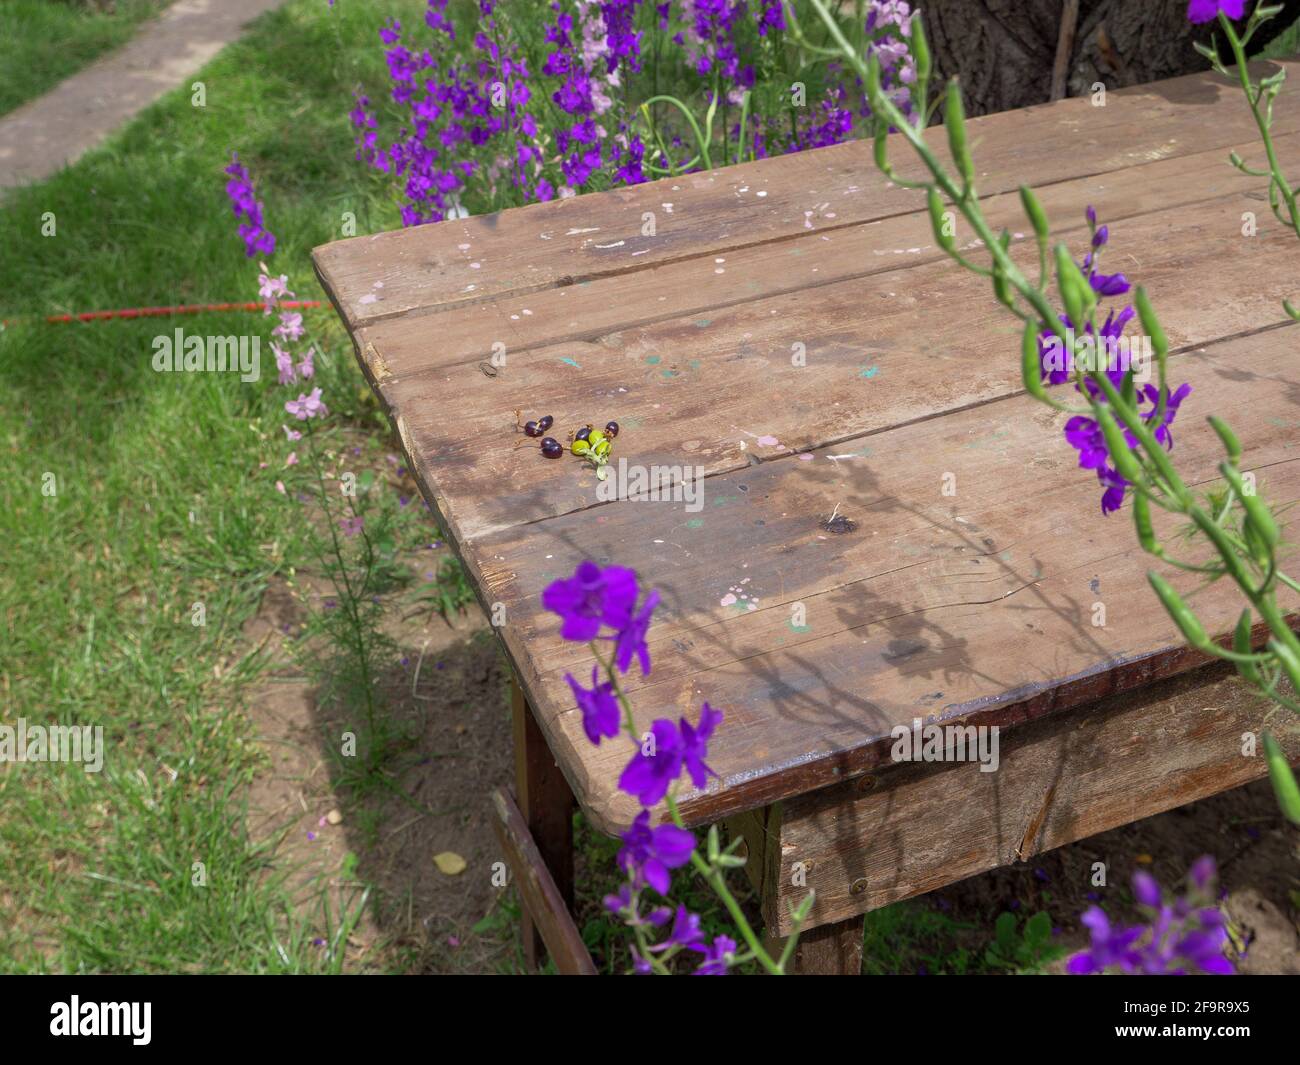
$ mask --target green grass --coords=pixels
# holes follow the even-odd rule
[[[271,262],[305,298],[321,298],[309,266],[308,249],[337,235],[343,211],[355,211],[363,230],[396,226],[395,213],[354,159],[346,115],[356,81],[382,82],[382,61],[373,33],[383,13],[418,13],[423,3],[339,4],[334,12],[314,0],[298,0],[265,17],[205,70],[209,106],[195,109],[185,91],[173,92],[65,173],[8,197],[0,213],[0,319],[23,319],[0,333],[0,606],[0,721],[103,725],[108,752],[97,775],[73,765],[7,765],[0,769],[0,969],[71,971],[305,971],[333,965],[308,935],[322,934],[317,900],[294,897],[267,841],[250,840],[244,829],[243,788],[261,764],[244,703],[261,669],[242,633],[270,579],[303,561],[300,509],[273,488],[284,457],[282,400],[266,344],[269,321],[254,313],[48,327],[29,318],[61,311],[255,299],[257,265],[244,257],[225,196],[222,169],[234,149],[250,168],[280,246]],[[254,385],[210,374],[156,374],[151,368],[152,338],[180,326],[192,333],[261,333],[264,379]],[[318,361],[332,410],[351,424],[374,424],[350,351],[327,307],[307,317],[331,353]],[[194,603],[204,603],[206,626],[190,624]],[[194,886],[196,862],[201,862],[207,886]]]
[[[115,0],[110,13],[89,0],[0,0],[0,115],[45,92],[98,57],[128,41],[140,23],[167,6],[172,0]]]

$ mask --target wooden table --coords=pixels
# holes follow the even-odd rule
[[[680,802],[689,824],[724,822],[742,834],[772,937],[789,934],[789,905],[814,887],[818,898],[797,959],[801,971],[857,971],[865,911],[1262,777],[1263,758],[1242,756],[1242,735],[1267,725],[1297,754],[1294,720],[1255,700],[1222,670],[1187,651],[1148,587],[1128,514],[1101,516],[1098,485],[1061,436],[1062,419],[1021,392],[1018,331],[982,281],[954,267],[934,246],[921,195],[886,183],[872,166],[870,145],[855,143],[595,195],[329,244],[315,251],[318,273],[353,337],[363,369],[389,411],[412,467],[488,610],[505,610],[500,634],[523,689],[516,713],[519,812],[498,796],[504,832],[529,908],[565,971],[591,967],[563,908],[572,901],[571,802],[600,830],[618,832],[638,809],[615,785],[628,745],[587,743],[564,674],[590,672],[586,647],[565,643],[538,594],[583,558],[633,567],[665,597],[651,631],[652,675],[628,675],[637,721],[697,714],[704,700],[726,712],[709,759],[721,778]],[[1174,346],[1171,380],[1194,385],[1175,432],[1177,461],[1191,483],[1212,479],[1220,450],[1203,417],[1215,412],[1236,427],[1265,495],[1280,505],[1300,499],[1300,335],[1280,304],[1300,290],[1300,245],[1270,216],[1262,183],[1228,167],[1228,149],[1259,155],[1241,94],[1211,74],[1146,86],[979,119],[970,128],[988,218],[1011,229],[1026,263],[1035,256],[1015,190],[1023,180],[1036,186],[1058,236],[1083,251],[1087,203],[1112,229],[1108,263],[1147,287]],[[614,418],[623,426],[614,454],[643,465],[701,465],[706,475],[701,510],[670,502],[598,502],[594,472],[571,457],[547,462],[515,430],[515,410],[555,416],[557,432]],[[1000,770],[985,774],[975,762],[891,764],[892,728],[917,721],[1000,726]],[[1219,634],[1231,630],[1240,602],[1225,582],[1195,594],[1199,615]],[[1300,170],[1300,106],[1279,107],[1276,132],[1284,164]],[[1257,219],[1257,235],[1242,235],[1246,211]]]

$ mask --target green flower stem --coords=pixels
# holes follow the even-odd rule
[[[1219,22],[1225,33],[1234,56],[1237,76],[1254,118],[1264,147],[1269,166],[1270,184],[1270,194],[1275,189],[1280,192],[1286,203],[1290,219],[1284,219],[1275,211],[1280,221],[1288,225],[1300,236],[1300,215],[1297,211],[1296,195],[1282,170],[1271,135],[1272,107],[1273,93],[1262,87],[1258,91],[1250,78],[1244,41],[1238,36],[1231,22],[1221,10],[1218,14]],[[1268,96],[1267,111],[1261,115],[1260,102],[1264,96]]]
[[[1224,423],[1210,419],[1229,456],[1222,470],[1229,492],[1218,515],[1208,514],[1179,474],[1137,406],[1131,371],[1120,390],[1099,367],[1086,374],[1101,395],[1086,391],[1095,421],[1106,431],[1108,451],[1117,468],[1133,484],[1135,521],[1144,550],[1182,569],[1195,569],[1211,578],[1230,575],[1272,636],[1267,652],[1256,654],[1249,648],[1249,611],[1245,614],[1247,646],[1229,651],[1212,642],[1177,594],[1152,572],[1152,583],[1183,633],[1201,651],[1234,661],[1244,678],[1265,695],[1285,707],[1294,703],[1274,690],[1283,673],[1300,687],[1300,642],[1276,600],[1277,583],[1299,592],[1300,585],[1276,567],[1277,525],[1263,502],[1246,493],[1236,472],[1241,447]],[[1036,286],[1030,285],[984,218],[973,186],[974,167],[966,141],[959,91],[950,83],[946,119],[950,149],[960,180],[944,168],[924,140],[924,123],[913,126],[882,90],[878,60],[864,61],[859,50],[849,43],[825,0],[808,0],[846,60],[864,82],[877,127],[876,161],[883,174],[894,180],[885,155],[884,135],[891,126],[908,142],[932,177],[928,182],[913,183],[933,196],[941,192],[963,215],[990,254],[996,297],[1027,325],[1022,356],[1025,389],[1038,400],[1060,409],[1063,405],[1049,397],[1038,379],[1036,343],[1038,331],[1050,331],[1065,342],[1064,330],[1046,292],[1045,278]],[[1197,567],[1168,558],[1150,526],[1149,502],[1182,516],[1215,547],[1221,563]],[[1277,82],[1254,91],[1245,67],[1244,43],[1223,20],[1238,61],[1238,72],[1266,146],[1274,186],[1286,200],[1293,225],[1300,231],[1294,192],[1281,174],[1268,130],[1272,111],[1260,114],[1259,97],[1266,91],[1275,95]],[[1056,248],[1057,283],[1068,314],[1073,322],[1090,321],[1096,337],[1096,295],[1062,244]],[[1135,302],[1159,359],[1160,398],[1154,423],[1161,424],[1167,403],[1166,363],[1168,344],[1141,288]],[[1042,261],[1047,223],[1030,192],[1021,190],[1026,213],[1034,223]],[[1243,505],[1242,538],[1226,525],[1235,500]],[[802,40],[802,29],[792,21],[791,35]],[[1131,449],[1115,420],[1137,445]],[[1028,305],[1029,313],[1016,304],[1016,294]],[[1075,384],[1083,385],[1083,374],[1076,368]],[[959,265],[969,267],[961,256],[953,256]]]
[[[783,975],[784,971],[781,963],[775,962],[764,948],[728,887],[722,870],[702,856],[697,847],[692,849],[691,864],[720,899],[735,923],[738,932],[749,948],[752,955],[770,975]],[[596,641],[592,640],[589,647],[603,671],[623,711],[623,727],[634,744],[640,745],[629,701],[620,682],[612,653],[607,661],[599,652]],[[688,831],[678,810],[674,797],[671,793],[664,798],[671,820],[680,829]],[[636,928],[638,944],[644,953],[644,942],[640,930]],[[798,928],[791,937],[791,943],[797,939]]]
[[[706,120],[708,131],[708,138],[702,131],[692,111],[677,97],[665,94],[660,94],[649,98],[641,104],[641,111],[648,116],[650,106],[658,102],[664,102],[673,105],[682,113],[692,130],[699,150],[696,157],[681,167],[686,170],[698,162],[702,163],[705,169],[712,169],[710,151],[712,127],[712,120],[717,104],[716,95],[711,104]]]
[[[375,755],[373,748],[375,737],[375,710],[373,684],[370,671],[369,652],[366,643],[366,628],[357,607],[359,595],[353,588],[335,524],[314,433],[313,419],[308,417],[306,423],[312,466],[317,476],[321,501],[330,535],[336,570],[341,578],[343,586],[341,597],[352,632],[366,700],[367,725],[372,743],[370,754],[372,763]],[[363,524],[362,531],[367,549],[367,582],[373,555]]]

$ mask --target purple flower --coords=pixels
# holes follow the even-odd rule
[[[597,667],[592,668],[592,690],[584,689],[570,673],[565,675],[582,714],[584,731],[591,743],[598,746],[602,736],[613,737],[619,733],[619,704],[609,681],[599,682]]]
[[[236,218],[245,218],[245,222],[237,228],[245,243],[247,257],[252,258],[259,254],[270,255],[274,251],[276,244],[275,237],[263,225],[262,204],[254,198],[252,186],[246,169],[240,164],[236,153],[232,153],[232,163],[223,171],[232,176],[226,187],[226,192],[231,201],[232,208]]]
[[[1231,19],[1236,20],[1243,17],[1246,0],[1190,0],[1188,5],[1187,16],[1192,23],[1199,24],[1211,21],[1221,12]]]
[[[652,806],[660,801],[680,774],[682,762],[678,727],[666,719],[658,719],[652,723],[650,732],[633,758],[625,768],[619,779],[619,789],[637,797],[643,806]]]
[[[630,877],[634,890],[647,884],[662,895],[667,895],[671,879],[669,870],[680,867],[688,862],[694,849],[694,838],[692,834],[672,824],[664,824],[650,828],[650,810],[643,810],[625,833],[620,837],[624,843],[617,856],[617,864]]]
[[[650,590],[639,612],[634,615],[621,630],[617,638],[615,662],[619,672],[627,673],[634,656],[639,660],[643,675],[650,673],[650,660],[646,637],[652,614],[659,601],[660,597],[657,590]]]
[[[698,949],[703,946],[704,938],[700,916],[691,912],[684,905],[679,905],[673,917],[673,925],[668,937],[649,949],[657,952],[666,950],[672,947],[684,947],[690,949]]]
[[[699,967],[695,970],[694,975],[711,976],[727,975],[728,967],[737,948],[737,942],[724,935],[717,935],[710,947],[698,946],[692,948],[704,955],[704,959]]]
[[[661,800],[685,766],[696,788],[704,788],[710,775],[717,776],[706,763],[707,744],[717,724],[721,722],[723,715],[705,702],[702,708],[699,724],[693,727],[682,717],[677,726],[667,719],[658,719],[652,723],[650,732],[620,776],[619,789],[637,797],[644,806],[652,806]]]
[[[1133,878],[1134,899],[1145,914],[1148,922],[1123,928],[1115,927],[1098,907],[1090,907],[1081,919],[1092,935],[1089,949],[1069,958],[1067,970],[1076,976],[1111,971],[1160,975],[1183,975],[1191,973],[1229,975],[1235,970],[1222,951],[1228,940],[1225,917],[1212,904],[1216,876],[1214,860],[1207,856],[1194,863],[1188,876],[1189,888],[1187,895],[1168,903],[1154,877],[1140,870]]]
[[[707,744],[715,728],[723,720],[723,714],[713,709],[706,701],[702,706],[699,724],[694,728],[683,718],[680,723],[681,729],[681,750],[683,762],[696,788],[704,788],[710,775],[716,776],[712,769],[708,767],[704,760],[707,755]]]
[[[1118,929],[1112,926],[1108,917],[1099,907],[1092,906],[1085,911],[1080,920],[1089,929],[1091,940],[1090,948],[1071,957],[1067,963],[1067,971],[1074,975],[1085,975],[1104,972],[1107,968],[1119,968],[1125,972],[1134,972],[1140,963],[1140,954],[1132,945],[1143,933],[1144,929],[1140,926],[1126,929]]]
[[[542,592],[543,607],[561,616],[563,620],[561,634],[566,640],[590,641],[599,634],[602,624],[621,631],[628,623],[637,597],[636,575],[633,570],[615,566],[602,568],[588,560],[579,564],[572,578],[556,580]]]

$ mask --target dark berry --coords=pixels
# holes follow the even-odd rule
[[[551,415],[546,415],[537,421],[537,428],[543,432],[547,431],[552,427],[554,420]]]
[[[530,420],[524,424],[524,432],[530,437],[537,437],[542,435],[545,430],[535,421]]]
[[[619,432],[619,427],[618,423],[614,421],[609,421],[605,427],[605,433],[607,437],[612,438],[616,437]]]
[[[574,435],[575,441],[587,440],[591,431],[591,426],[585,426],[577,431]]]
[[[540,447],[542,455],[548,458],[558,458],[562,456],[564,452],[564,448],[558,441],[551,437],[546,437],[542,439]]]

